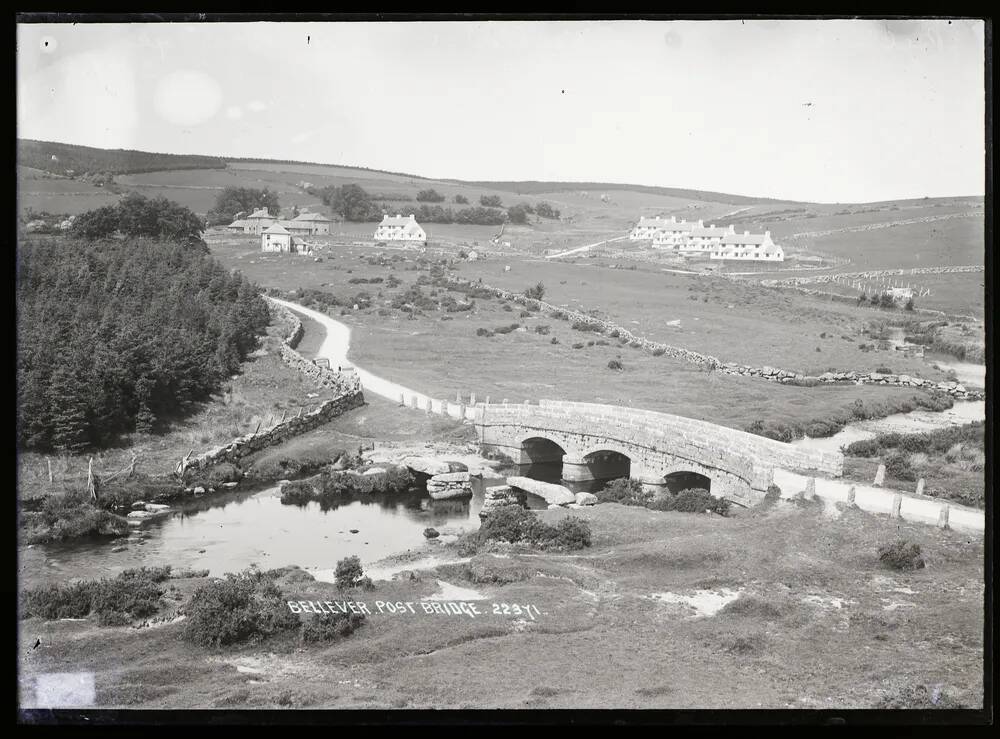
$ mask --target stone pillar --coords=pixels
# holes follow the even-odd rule
[[[411,395],[410,400],[410,406],[413,410],[418,408],[418,400],[416,396],[417,395]]]
[[[916,495],[922,495],[924,491],[925,485],[925,478],[920,478],[917,483],[916,490]]]
[[[471,406],[475,406],[476,404],[476,395],[473,391],[470,396],[469,405]]]
[[[562,477],[564,481],[579,482],[589,482],[595,479],[590,467],[582,458],[572,457],[567,453],[563,458]]]
[[[815,477],[811,477],[807,482],[805,489],[803,493],[803,498],[807,500],[811,500],[815,499],[816,495],[816,481]]]
[[[877,470],[875,478],[872,486],[881,487],[884,483],[885,476],[886,472],[886,468],[884,464],[880,464]]]
[[[428,416],[432,413],[432,400],[429,396],[426,400],[425,412]]]
[[[847,504],[850,506],[856,506],[855,499],[856,493],[855,486],[851,486],[847,494]]]
[[[440,405],[440,414],[447,417],[448,403],[446,399],[442,399],[439,401]]]
[[[464,420],[466,412],[466,405],[463,403],[459,403],[459,407],[458,416],[459,420]]]
[[[950,506],[947,504],[943,504],[940,510],[937,525],[940,528],[945,529],[949,529],[949,516]]]
[[[403,393],[400,393],[399,400],[399,402],[401,406],[405,406],[405,398]]]
[[[897,493],[893,496],[892,505],[892,510],[890,516],[892,518],[901,518],[901,513],[902,493]]]

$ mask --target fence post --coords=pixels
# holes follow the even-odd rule
[[[53,474],[52,470],[51,459],[47,458],[48,471],[48,475],[49,483],[53,483]]]
[[[937,527],[944,529],[949,529],[949,518],[950,506],[947,504],[943,504],[940,510],[938,520]]]
[[[811,477],[807,482],[806,487],[803,494],[804,499],[809,500],[815,499],[816,495],[816,481],[815,477]]]
[[[856,505],[855,501],[856,491],[855,486],[851,486],[847,494],[847,503],[850,507]]]
[[[925,485],[925,478],[920,478],[917,483],[916,490],[916,495],[922,495],[924,491]]]
[[[475,406],[476,404],[476,395],[474,392],[472,394],[471,392],[469,404],[471,406]]]
[[[405,406],[405,398],[403,393],[400,393],[399,399],[399,403],[401,406]]]
[[[901,513],[902,493],[897,493],[893,496],[891,518],[901,518]]]
[[[873,482],[873,486],[877,487],[881,487],[884,482],[886,472],[886,468],[884,464],[880,464],[878,467],[875,478]]]

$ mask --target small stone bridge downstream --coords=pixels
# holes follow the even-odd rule
[[[674,491],[687,487],[707,487],[712,494],[749,506],[760,500],[773,480],[774,469],[837,476],[843,475],[843,455],[806,449],[703,421],[650,411],[588,403],[543,400],[538,404],[479,404],[466,408],[463,415],[476,425],[482,446],[505,454],[524,467],[561,464],[561,477],[567,481],[590,482],[631,476],[647,486],[664,487]]]

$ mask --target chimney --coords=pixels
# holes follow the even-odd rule
[[[415,218],[414,214],[410,214],[408,219],[412,221],[416,219]]]
[[[728,232],[731,234],[735,234],[735,229],[734,225],[731,224],[728,229]]]
[[[771,231],[767,230],[765,232],[765,239],[770,238],[770,232]]]
[[[676,223],[676,216],[672,215],[670,221],[672,223]]]
[[[701,228],[703,228],[703,220],[699,219],[698,223],[698,227]]]

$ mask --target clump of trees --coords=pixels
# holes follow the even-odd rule
[[[541,300],[544,298],[545,288],[542,282],[540,282],[535,285],[527,288],[524,292],[525,296],[530,299]]]
[[[461,194],[456,194],[454,197],[454,204],[468,204],[469,202],[468,198]]]
[[[237,214],[242,213],[248,214],[260,208],[266,208],[269,214],[276,216],[280,213],[280,204],[276,193],[266,188],[260,189],[237,187],[226,187],[217,197],[215,205],[206,215],[209,226],[227,224],[235,220]]]
[[[132,193],[122,198],[118,203],[83,213],[75,218],[69,231],[72,236],[81,239],[106,239],[113,236],[143,237],[200,244],[206,254],[207,247],[201,239],[205,224],[194,212],[170,200],[160,197],[150,199],[140,194]]]
[[[445,197],[432,188],[419,191],[415,199],[420,202],[444,202]]]
[[[481,206],[485,207],[498,208],[502,208],[502,201],[500,196],[494,195],[487,196],[485,195],[480,197],[479,201]]]
[[[898,303],[891,293],[888,292],[874,293],[870,296],[863,292],[858,295],[857,302],[857,306],[869,305],[873,307],[887,309],[894,309],[898,308]],[[904,305],[905,310],[910,311],[914,311],[914,302],[912,297],[907,299]]]
[[[350,184],[337,187],[328,187],[312,191],[345,220],[355,222],[379,222],[384,214],[390,212],[391,208],[384,203],[379,202],[357,184]],[[476,207],[455,210],[437,205],[422,204],[411,211],[418,221],[426,223],[454,223],[480,225],[498,225],[507,221],[507,213],[496,208]],[[422,199],[418,194],[418,200],[425,200],[429,202],[440,202],[444,200],[443,196]],[[422,191],[423,196],[435,191],[431,191]],[[463,197],[462,202],[469,202]]]
[[[554,208],[549,204],[543,201],[539,203],[535,206],[535,212],[539,217],[551,219],[558,219],[560,216],[560,211]]]
[[[16,289],[17,339],[18,446],[23,449],[74,450],[111,443],[121,433],[153,430],[160,419],[184,411],[191,402],[206,398],[234,373],[248,353],[254,350],[270,319],[268,309],[257,289],[239,273],[232,273],[200,250],[183,243],[128,238],[121,240],[26,240],[20,247]]]

